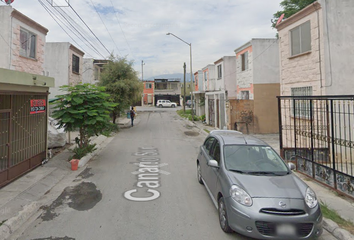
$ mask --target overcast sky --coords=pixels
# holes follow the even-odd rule
[[[141,77],[141,61],[143,60],[145,64],[143,69],[144,79],[162,74],[183,73],[183,61],[187,66],[187,73],[190,73],[189,62],[189,46],[171,35],[167,37],[166,33],[170,32],[187,42],[192,44],[192,70],[195,72],[224,56],[234,56],[234,50],[254,38],[275,38],[276,30],[272,29],[270,20],[275,12],[281,9],[279,5],[281,0],[162,0],[108,0],[104,1],[84,0],[70,0],[70,8],[65,0],[14,0],[11,6],[48,29],[46,42],[69,42],[85,52],[85,57],[91,57],[100,59],[108,57],[110,52],[120,56],[125,56],[130,60],[134,60],[134,67]],[[70,38],[53,19],[48,11],[57,16],[61,16],[61,20],[57,20],[71,36]],[[77,29],[84,29],[85,34],[74,34],[73,26]],[[64,7],[51,7],[50,2]],[[65,22],[62,16],[66,17],[70,23]],[[92,34],[85,24],[89,27],[96,37]],[[0,5],[6,5],[3,1]],[[64,26],[70,26],[70,30]]]

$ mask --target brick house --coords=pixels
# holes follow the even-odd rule
[[[1,34],[0,43],[0,186],[2,186],[40,165],[47,157],[47,132],[48,110],[48,101],[49,87],[54,87],[54,79],[43,75],[44,56],[46,35],[48,31],[47,29],[10,6],[0,6],[0,36]]]

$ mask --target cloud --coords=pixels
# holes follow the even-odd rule
[[[187,63],[187,73],[189,69],[189,46],[173,36],[167,36],[166,32],[171,32],[185,41],[192,44],[193,70],[194,72],[217,60],[223,56],[234,56],[234,50],[253,38],[270,38],[275,37],[276,31],[272,29],[270,20],[275,12],[280,10],[279,4],[281,0],[221,0],[217,1],[203,0],[171,0],[167,1],[157,0],[148,0],[122,1],[112,0],[104,1],[82,0],[70,1],[71,7],[50,8],[57,13],[60,11],[65,14],[72,24],[77,24],[79,29],[87,34],[87,40],[72,35],[77,44],[62,30],[40,3],[40,1],[47,3],[47,0],[31,1],[25,1],[15,0],[12,6],[48,29],[47,41],[56,42],[63,41],[72,43],[85,52],[86,57],[103,58],[89,47],[87,41],[91,41],[103,56],[109,56],[106,47],[109,51],[135,61],[135,70],[141,73],[141,60],[144,60],[144,78],[169,73],[183,72],[183,62]],[[103,44],[103,47],[87,28],[86,23]],[[58,2],[65,3],[65,0],[54,0]],[[83,23],[79,18],[76,13],[83,19]]]

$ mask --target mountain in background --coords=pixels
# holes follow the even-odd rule
[[[176,78],[180,78],[182,83],[183,81],[183,77],[184,79],[183,73],[175,73],[173,74],[166,74],[150,77],[146,79],[143,80],[147,80],[162,79]],[[190,73],[186,73],[186,82],[189,82],[190,80]]]

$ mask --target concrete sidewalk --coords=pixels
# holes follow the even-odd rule
[[[325,186],[298,172],[295,172],[296,175],[307,183],[316,193],[318,200],[323,203],[329,208],[335,211],[344,219],[350,221],[354,224],[354,201],[350,199],[345,197],[341,197],[335,192],[329,188]],[[346,240],[354,240],[354,235],[350,234],[347,230],[341,229],[336,223],[329,219],[324,218],[324,227],[335,239]],[[254,136],[264,141],[274,148],[278,153],[280,152],[279,143],[279,134],[254,134]],[[192,123],[188,121],[190,125],[198,128],[206,135],[208,134],[207,131],[211,131],[216,129],[216,128],[208,126],[198,121]]]
[[[78,171],[72,171],[69,159],[73,154],[68,148],[62,151],[56,155],[45,164],[40,166],[0,189],[0,239],[4,240],[9,238],[16,239],[17,230],[23,226],[25,226],[27,221],[36,213],[40,212],[40,207],[45,205],[56,199],[61,194],[65,187],[76,184],[73,180],[80,178],[80,173],[84,171],[86,163],[100,152],[114,137],[99,136],[91,138],[92,143],[96,143],[96,150],[92,153],[80,159]],[[130,127],[130,119],[122,118],[117,119],[119,128],[123,128]],[[74,139],[77,134],[71,132],[71,143],[74,143]],[[71,145],[70,149],[76,146]]]

